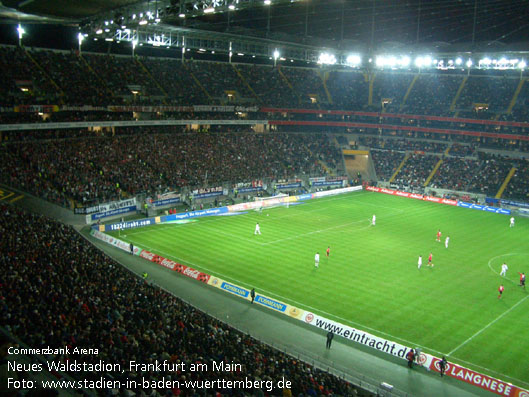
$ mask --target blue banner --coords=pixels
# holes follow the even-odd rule
[[[308,194],[304,194],[296,196],[296,199],[299,201],[309,200],[313,198],[313,195],[310,193],[306,193]]]
[[[486,203],[489,204],[497,204],[501,201],[499,199],[490,197],[486,197]]]
[[[226,291],[239,296],[246,298],[249,296],[249,291],[245,289],[232,284],[226,282],[222,282],[220,288]]]
[[[237,190],[238,193],[243,193],[254,192],[263,191],[263,187],[261,186],[257,187],[252,187],[240,188],[234,189],[234,191]]]
[[[328,181],[312,182],[312,186],[337,186],[335,185],[343,186],[343,181],[341,180],[337,181]]]
[[[287,305],[283,303],[274,300],[270,298],[259,295],[257,295],[255,301],[255,302],[265,306],[272,309],[282,312],[285,312],[287,308]]]
[[[228,213],[228,207],[219,207],[221,208],[216,208],[200,210],[187,212],[183,213],[168,215],[161,217],[161,221],[164,222],[176,220],[188,219],[197,217],[212,216]]]
[[[219,192],[213,192],[198,194],[194,194],[192,195],[193,199],[200,199],[212,197],[219,196],[220,196],[224,193],[221,191],[217,191]]]
[[[109,211],[93,214],[91,215],[91,219],[94,220],[117,215],[136,211],[136,205],[117,209]]]
[[[511,214],[511,210],[495,207],[493,207],[476,204],[459,201],[458,202],[457,206],[459,206],[465,208],[480,210],[490,212],[507,215]]]
[[[120,222],[112,224],[105,225],[105,232],[110,231],[115,231],[134,228],[148,226],[153,225],[157,222],[155,222],[155,218],[147,218],[145,219],[138,220],[132,221]]]
[[[501,199],[500,201],[502,205],[507,205],[525,208],[529,208],[529,204],[527,203],[517,201]]]
[[[280,184],[277,184],[275,185],[276,189],[288,189],[297,188],[301,187],[301,182],[297,182],[299,183]]]
[[[164,199],[151,202],[153,203],[151,204],[155,207],[167,205],[181,202],[179,197],[172,197],[174,198]]]

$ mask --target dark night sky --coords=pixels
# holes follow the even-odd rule
[[[250,28],[260,36],[274,38],[296,37],[308,44],[320,45],[317,39],[323,39],[336,45],[343,39],[348,42],[367,46],[373,37],[375,47],[394,42],[411,45],[433,46],[440,42],[462,49],[471,50],[472,39],[483,47],[500,42],[499,49],[529,50],[528,46],[518,44],[524,42],[529,43],[529,0],[375,0],[326,0],[309,0],[311,1],[265,7],[259,7],[231,13],[229,27],[227,13],[211,15],[187,20],[187,26],[222,32]],[[27,32],[23,44],[30,46],[70,49],[77,48],[77,28],[52,25],[37,25],[23,24]],[[18,42],[15,24],[1,23],[0,28],[0,44],[14,44]],[[104,47],[104,44],[86,40],[82,47]],[[175,18],[170,23],[181,24],[182,20]],[[270,31],[266,28],[270,9]]]

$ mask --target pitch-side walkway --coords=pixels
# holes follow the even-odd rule
[[[181,298],[201,310],[272,346],[321,368],[327,370],[358,384],[358,380],[377,386],[384,382],[394,386],[399,392],[392,395],[427,396],[454,396],[458,397],[477,396],[493,396],[496,395],[460,381],[429,372],[422,368],[407,369],[406,361],[395,359],[381,353],[376,354],[370,349],[360,347],[351,342],[335,337],[330,351],[325,348],[325,333],[307,325],[235,297],[135,256],[109,246],[89,237],[85,229],[83,235],[126,267],[137,274],[148,272],[148,279]],[[380,395],[391,395],[379,390]]]

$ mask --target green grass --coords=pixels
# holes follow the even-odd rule
[[[235,216],[203,218],[187,224],[166,224],[121,232],[121,238],[166,257],[270,296],[337,321],[413,347],[418,346],[435,355],[445,354],[449,360],[525,387],[529,387],[529,368],[526,364],[529,340],[526,336],[529,323],[529,292],[518,286],[518,271],[529,273],[529,219],[517,218],[515,227],[510,229],[508,216],[367,192],[361,192],[311,201],[288,208],[278,208]],[[503,260],[510,266],[506,278],[498,276]],[[497,288],[502,282],[505,287],[503,299],[497,299]],[[321,256],[319,270],[314,267],[314,255],[318,250]],[[438,228],[443,232],[442,243],[434,241]],[[433,253],[433,269],[426,266],[429,252]],[[254,236],[255,223],[260,222],[262,235]],[[378,217],[376,227],[369,226],[373,213]],[[417,269],[418,255],[423,255],[423,268]],[[450,235],[450,245],[446,250],[443,239]],[[327,246],[331,247],[331,258],[324,257]]]

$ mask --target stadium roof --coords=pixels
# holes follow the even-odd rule
[[[529,28],[529,0],[327,0],[151,0],[147,1],[127,0],[1,0],[0,15],[3,22],[22,22],[56,23],[79,26],[93,30],[104,21],[111,21],[134,28],[140,21],[139,14],[149,12],[153,17],[149,23],[174,28],[194,29],[204,32],[226,33],[313,46],[353,50],[403,49],[413,47],[432,48],[442,51],[527,51],[527,32]]]

